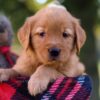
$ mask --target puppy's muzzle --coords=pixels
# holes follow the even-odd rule
[[[48,50],[50,57],[52,60],[56,60],[60,54],[61,50],[58,48],[52,48],[48,49]]]

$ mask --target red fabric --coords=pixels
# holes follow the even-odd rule
[[[14,95],[16,91],[16,90],[11,86],[9,84],[3,83],[4,84],[0,84],[0,100],[10,100],[13,94]]]
[[[14,63],[10,57],[10,52],[11,54],[10,50],[10,46],[0,46],[0,53],[2,53],[5,57],[11,66],[15,65],[14,64]]]
[[[67,89],[73,80],[72,79],[68,79],[66,82],[65,86],[63,88],[60,92],[57,97],[57,100],[59,100],[59,99],[62,95]]]

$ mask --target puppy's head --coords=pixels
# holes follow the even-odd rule
[[[36,53],[37,57],[38,57],[39,61],[45,64],[56,62],[63,62],[61,63],[67,62],[67,61],[69,57],[72,53],[76,53],[80,51],[80,49],[83,45],[85,41],[86,38],[84,30],[82,28],[79,23],[77,19],[72,16],[64,7],[56,6],[50,6],[41,10],[33,16],[27,19],[25,23],[20,30],[18,34],[19,39],[21,43],[25,49],[26,50],[31,47],[32,48],[34,53]]]

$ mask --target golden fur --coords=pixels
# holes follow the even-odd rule
[[[79,60],[77,53],[79,53],[81,48],[83,45],[86,39],[86,36],[84,31],[80,25],[77,19],[70,14],[66,9],[63,9],[59,7],[45,7],[34,15],[34,16],[28,18],[24,24],[21,28],[18,33],[18,37],[20,42],[24,49],[22,53],[14,67],[10,69],[0,69],[0,81],[8,80],[8,79],[19,75],[30,76],[30,79],[28,83],[28,89],[31,95],[35,95],[43,91],[47,88],[48,83],[53,80],[64,75],[71,77],[74,77],[83,74],[85,69],[84,66]],[[51,60],[48,53],[48,49],[53,47],[56,47],[61,49],[60,57],[55,60]],[[63,37],[63,33],[64,31],[67,35],[67,37],[65,38]],[[46,33],[42,36],[40,36],[41,32],[45,32]]]

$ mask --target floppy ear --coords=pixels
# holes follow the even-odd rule
[[[77,53],[79,53],[81,48],[84,44],[86,40],[86,35],[84,30],[80,25],[78,21],[75,23],[75,37],[76,41],[75,39],[76,44],[75,42],[76,46]]]
[[[31,24],[29,18],[25,21],[24,25],[20,28],[20,29],[18,33],[18,38],[20,42],[23,47],[23,48],[27,49],[29,46],[30,39],[30,35],[31,31],[30,33],[31,29],[31,25],[29,24]]]

